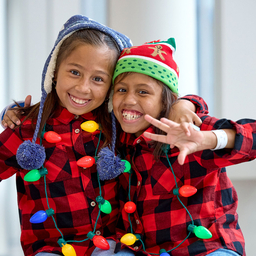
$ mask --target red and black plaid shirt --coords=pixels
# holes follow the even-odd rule
[[[201,225],[209,229],[213,235],[211,239],[203,240],[196,237],[193,233],[177,248],[172,250],[184,240],[189,232],[186,227],[192,222],[186,211],[173,193],[175,182],[171,169],[165,156],[161,156],[159,161],[155,161],[152,155],[153,149],[148,139],[142,135],[136,139],[132,134],[122,134],[121,139],[124,145],[119,151],[132,165],[130,196],[131,200],[136,203],[137,207],[136,211],[130,215],[133,233],[141,235],[147,252],[158,254],[160,249],[171,250],[170,255],[176,256],[191,255],[203,256],[219,248],[229,249],[235,251],[241,255],[245,255],[244,246],[244,239],[238,223],[237,208],[238,200],[236,192],[226,173],[225,166],[252,160],[256,157],[256,124],[255,120],[244,119],[235,123],[225,119],[219,120],[203,114],[199,114],[203,122],[200,130],[208,130],[232,128],[236,128],[236,137],[234,150],[221,150],[215,151],[207,150],[191,154],[187,157],[183,166],[179,165],[177,159],[179,152],[177,148],[169,150],[168,157],[174,171],[179,188],[183,185],[191,185],[197,188],[197,194],[187,198],[180,196],[181,200],[191,214],[195,225]],[[127,233],[131,232],[131,228],[128,215],[123,208],[128,199],[129,173],[124,173],[120,177],[120,187],[119,191],[120,201],[120,212],[121,216],[118,221],[118,238]],[[138,255],[142,254],[143,249],[139,240],[131,247]],[[146,131],[153,132],[153,128],[151,127]]]
[[[95,165],[90,168],[84,169],[78,166],[76,161],[85,155],[94,156],[97,146],[99,138],[99,130],[93,133],[89,133],[81,130],[80,124],[87,120],[93,120],[96,118],[90,113],[79,116],[75,116],[67,111],[65,108],[59,108],[54,117],[47,121],[46,131],[52,130],[58,133],[62,138],[60,142],[55,144],[49,143],[43,139],[42,145],[46,148],[46,160],[44,166],[48,171],[46,177],[47,189],[50,207],[55,211],[54,217],[57,225],[63,234],[66,240],[81,240],[86,239],[88,231],[93,231],[99,210],[96,199],[99,194],[99,187]],[[14,130],[7,128],[0,136],[0,180],[6,179],[16,173],[17,181],[18,203],[21,225],[21,239],[22,247],[26,256],[31,256],[41,251],[48,252],[61,252],[61,249],[57,243],[60,234],[55,227],[52,218],[49,216],[45,222],[38,224],[31,224],[29,220],[32,215],[38,211],[47,209],[44,181],[43,176],[39,181],[33,182],[28,182],[24,181],[24,176],[28,171],[20,168],[16,161],[16,151],[20,144],[25,140],[31,140],[34,132],[30,121],[26,121],[21,127]],[[105,238],[110,237],[115,233],[116,222],[118,211],[118,203],[116,199],[117,189],[117,179],[112,179],[114,180],[101,182],[102,197],[110,202],[112,206],[112,212],[108,214],[101,213],[96,230],[96,234],[102,234]],[[71,243],[75,250],[78,256],[83,255],[90,255],[94,248],[91,240],[80,243]]]

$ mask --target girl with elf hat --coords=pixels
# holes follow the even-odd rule
[[[256,120],[246,119],[235,122],[225,119],[219,120],[204,113],[198,114],[202,121],[200,130],[194,129],[192,125],[186,122],[179,124],[166,119],[177,98],[179,70],[173,56],[176,47],[174,38],[170,38],[166,41],[156,41],[124,49],[119,58],[113,76],[113,127],[115,127],[115,116],[118,121],[122,130],[115,135],[119,138],[117,146],[120,156],[131,164],[131,169],[119,177],[119,186],[120,214],[117,226],[117,237],[121,239],[116,248],[129,248],[139,255],[171,255],[175,256],[188,255],[245,255],[244,239],[238,223],[237,208],[238,200],[236,192],[226,173],[225,167],[231,165],[253,160],[256,156]]]
[[[114,30],[85,17],[80,15],[75,15],[66,22],[60,31],[51,53],[46,61],[42,75],[42,95],[40,103],[30,107],[18,107],[18,113],[21,117],[21,124],[13,130],[8,127],[0,136],[0,181],[4,180],[15,174],[17,179],[18,204],[21,224],[21,244],[25,256],[61,255],[70,256],[90,255],[96,247],[106,250],[110,256],[114,240],[118,208],[117,196],[118,192],[117,176],[124,171],[126,163],[113,154],[109,158],[112,162],[107,164],[112,168],[102,170],[105,161],[97,161],[97,171],[95,162],[99,151],[104,144],[111,140],[108,131],[103,135],[102,130],[106,131],[111,130],[111,121],[108,114],[105,99],[108,94],[117,58],[123,49],[132,46],[129,38]],[[124,251],[119,255],[130,255],[130,250]],[[103,159],[109,159],[107,154]]]

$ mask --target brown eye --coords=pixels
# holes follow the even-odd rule
[[[71,73],[76,76],[79,76],[81,74],[79,72],[75,70],[71,70]]]
[[[116,91],[120,92],[126,92],[126,90],[122,88],[121,88]]]
[[[96,77],[95,76],[94,81],[99,82],[103,82],[103,79],[100,77]]]

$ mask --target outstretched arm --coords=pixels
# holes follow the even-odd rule
[[[196,131],[193,127],[191,123],[185,122],[179,124],[175,122],[169,120],[165,118],[161,118],[160,121],[148,115],[145,115],[145,119],[150,123],[156,127],[157,127],[166,133],[166,135],[161,135],[144,132],[145,136],[153,140],[169,144],[171,148],[175,147],[175,146],[179,148],[180,152],[178,159],[179,164],[183,164],[187,155],[195,152],[204,150],[209,149],[214,149],[217,144],[217,138],[215,134],[211,131]],[[224,129],[227,135],[227,144],[224,148],[232,148],[234,147],[236,131],[232,129]]]

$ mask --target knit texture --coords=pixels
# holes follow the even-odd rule
[[[174,93],[178,94],[178,84],[179,70],[173,56],[176,49],[176,46],[174,38],[170,38],[166,41],[156,41],[143,44],[144,45],[130,47],[123,50],[120,56],[115,69],[113,77],[113,85],[117,76],[123,73],[129,72],[133,72],[140,73],[147,75],[156,79],[162,82],[170,88]]]

